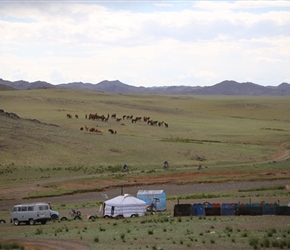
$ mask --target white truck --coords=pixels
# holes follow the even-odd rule
[[[47,221],[51,220],[51,211],[48,203],[44,203],[40,202],[38,203],[22,204],[16,205],[12,208],[10,222],[17,226],[21,223],[25,223],[30,225],[34,225],[37,222],[42,224],[46,224]]]

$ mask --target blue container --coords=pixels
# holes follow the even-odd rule
[[[198,207],[196,203],[192,205],[191,215],[194,216],[198,215],[197,214]]]
[[[197,206],[196,215],[199,216],[205,216],[205,211],[204,204],[198,203]]]
[[[223,203],[221,209],[221,215],[228,216],[235,216],[236,214],[236,212],[238,205],[237,203]]]

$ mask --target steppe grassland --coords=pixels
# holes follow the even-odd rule
[[[89,182],[91,178],[83,175],[94,175],[100,172],[109,174],[98,178],[123,178],[118,172],[123,162],[128,163],[131,169],[136,171],[136,175],[158,175],[165,158],[170,162],[169,173],[191,171],[199,162],[196,156],[205,157],[203,164],[209,166],[206,172],[235,171],[248,171],[273,169],[273,164],[245,164],[254,162],[267,161],[269,156],[280,150],[279,144],[289,141],[289,114],[290,101],[288,97],[227,97],[191,96],[142,96],[118,95],[72,90],[32,90],[22,91],[0,92],[1,108],[8,112],[14,112],[22,118],[36,119],[44,123],[55,124],[60,127],[49,126],[28,121],[6,119],[0,121],[0,134],[2,149],[0,153],[0,170],[5,172],[1,176],[1,189],[12,187],[16,184],[30,182],[43,179],[48,181],[42,185],[50,191],[50,187],[54,189],[69,181],[78,183]],[[207,249],[249,249],[268,248],[268,244],[273,249],[289,248],[289,225],[283,216],[201,217],[171,218],[172,213],[163,213],[155,216],[122,220],[105,220],[99,219],[94,222],[86,221],[50,222],[46,225],[26,226],[15,227],[7,223],[1,225],[1,237],[6,238],[16,237],[21,238],[61,239],[76,240],[90,245],[92,249],[188,249],[192,248]],[[153,127],[143,123],[133,124],[129,121],[122,121],[123,125],[111,120],[107,123],[85,120],[84,115],[95,112],[121,115],[126,114],[150,116],[154,119],[167,121],[170,127]],[[103,135],[82,132],[78,129],[85,124],[103,129]],[[289,170],[289,161],[273,163],[276,170]],[[66,113],[79,114],[79,119],[66,119]],[[64,203],[55,207],[61,211],[69,209]],[[107,132],[108,127],[119,131],[115,136]],[[273,193],[273,191],[263,191],[261,198],[265,195]],[[90,208],[95,208],[97,204],[91,204]],[[234,197],[242,194],[229,194]],[[223,176],[216,174],[222,180]]]
[[[217,96],[166,96],[144,95],[118,95],[95,92],[61,89],[49,89],[45,90],[11,91],[0,91],[1,107],[4,111],[16,113],[22,118],[36,119],[43,123],[59,125],[59,127],[39,124],[28,121],[11,121],[18,124],[17,129],[10,129],[9,125],[0,128],[3,135],[8,134],[9,143],[5,140],[5,146],[7,150],[0,152],[2,169],[12,165],[19,170],[13,172],[23,181],[56,176],[72,176],[78,173],[87,174],[98,173],[99,168],[104,172],[109,172],[108,167],[119,170],[123,163],[127,163],[132,170],[145,171],[145,175],[152,170],[160,169],[164,160],[168,160],[172,169],[183,171],[191,171],[201,159],[206,166],[232,166],[240,164],[268,161],[269,157],[280,150],[280,145],[284,142],[289,141],[289,115],[290,99],[286,97],[239,97]],[[108,122],[94,121],[85,119],[85,115],[90,113],[107,114],[116,114],[120,119],[123,115],[144,116],[149,116],[154,120],[164,121],[170,124],[168,128],[149,125],[143,122],[132,123],[127,118],[118,123],[112,118]],[[86,125],[104,130],[102,135],[80,131]],[[109,128],[117,130],[116,136],[107,132]],[[67,112],[73,115],[72,120],[66,117]],[[78,114],[79,118],[74,118],[74,114]],[[64,168],[76,170],[70,172]],[[16,125],[12,123],[11,128]],[[11,179],[8,174],[7,179]]]
[[[240,149],[246,144],[259,147],[261,145],[266,148],[266,154],[270,151],[275,152],[277,145],[289,138],[289,114],[290,100],[286,97],[249,97],[171,96],[116,95],[94,92],[60,89],[62,90],[37,90],[1,92],[1,107],[8,112],[13,112],[24,118],[36,119],[42,122],[56,124],[63,128],[68,128],[79,134],[79,128],[84,125],[97,126],[104,131],[106,138],[102,142],[102,146],[115,141],[107,135],[107,129],[112,127],[119,133],[118,141],[130,148],[143,149],[149,148],[153,151],[158,148],[161,155],[164,151],[171,155],[170,147],[174,151],[187,152],[187,149],[181,151],[187,144],[181,143],[182,147],[177,148],[180,143],[171,143],[175,142],[192,142],[189,148],[202,147],[208,142],[205,149],[217,143],[219,148],[224,146],[227,151],[227,144],[234,143],[230,147]],[[111,119],[108,123],[85,120],[85,114],[96,113],[105,115],[116,113],[120,119],[123,115],[144,116],[150,116],[153,120],[166,121],[169,125],[168,129],[149,126],[145,123],[132,124],[129,119],[119,123]],[[66,113],[78,114],[79,119],[66,119]],[[140,154],[136,154],[136,162],[143,162],[147,159],[137,160]],[[257,150],[258,155],[264,153]],[[229,157],[222,157],[227,161]],[[205,154],[209,154],[210,148]],[[211,162],[215,159],[207,159]]]
[[[58,125],[62,128],[71,129],[66,131],[68,138],[76,138],[80,143],[78,150],[86,149],[102,156],[97,160],[92,156],[93,161],[97,164],[103,159],[105,160],[100,164],[110,163],[116,164],[127,161],[133,163],[151,165],[159,164],[170,156],[174,156],[170,161],[177,165],[197,163],[189,158],[199,154],[206,158],[208,164],[215,164],[219,162],[243,162],[266,159],[268,155],[275,152],[279,144],[289,138],[289,118],[287,109],[290,105],[289,97],[240,97],[160,96],[140,96],[118,95],[72,90],[32,90],[24,91],[1,92],[2,108],[8,112],[13,112],[24,118],[36,119],[42,122]],[[96,113],[105,115],[116,113],[118,118],[124,115],[143,116],[149,116],[154,120],[163,120],[169,124],[169,128],[161,128],[149,126],[145,123],[132,124],[129,119],[118,123],[112,119],[107,123],[89,120],[85,120],[85,114]],[[84,125],[91,126],[97,126],[104,131],[104,136],[89,136],[80,132],[79,128]],[[117,130],[118,134],[114,137],[107,134],[108,127]],[[66,113],[78,114],[79,118],[70,120],[66,118]],[[117,158],[108,153],[108,147],[111,147],[112,154],[117,153]],[[246,155],[236,155],[235,151],[241,152],[246,151]],[[58,148],[57,139],[51,148]],[[159,157],[151,155],[157,151]],[[229,157],[240,158],[234,160]],[[118,161],[113,163],[112,158]],[[87,162],[80,157],[82,161]]]
[[[192,248],[205,249],[286,249],[290,247],[290,236],[289,224],[285,223],[285,216],[246,216],[190,217],[182,217],[174,218],[168,213],[164,213],[145,217],[114,220],[97,219],[96,221],[88,221],[85,219],[81,221],[68,221],[50,222],[46,225],[24,226],[20,226],[16,227],[8,224],[1,224],[2,238],[11,238],[11,234],[16,235],[18,239],[40,239],[49,241],[58,240],[69,240],[76,241],[90,247],[90,249],[153,249],[192,249]]]

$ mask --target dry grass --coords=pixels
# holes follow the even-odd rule
[[[0,116],[0,168],[2,192],[16,185],[38,181],[39,185],[24,196],[53,195],[81,190],[86,191],[104,187],[96,184],[89,179],[92,175],[101,183],[102,178],[107,186],[109,180],[113,180],[116,184],[147,183],[154,177],[161,176],[163,182],[173,181],[186,183],[193,181],[187,178],[200,162],[207,167],[208,176],[195,176],[194,181],[212,182],[232,180],[255,180],[289,178],[287,162],[279,162],[280,158],[287,158],[287,144],[290,140],[288,111],[290,100],[286,97],[242,97],[178,96],[114,95],[102,93],[73,90],[49,90],[11,91],[0,92],[1,108],[10,113],[15,113],[22,118],[16,120],[6,116]],[[132,123],[130,119],[125,119],[118,122],[110,118],[108,122],[96,121],[85,119],[85,115],[92,113],[105,114],[105,116],[115,114],[121,119],[123,115],[148,116],[155,120],[168,122],[169,127],[150,126],[145,122]],[[93,133],[79,130],[86,125],[103,130],[102,134]],[[130,170],[129,176],[120,176],[119,171],[124,163],[128,163]],[[170,168],[164,176],[162,163],[169,160]],[[233,176],[226,174],[230,171],[245,172]],[[183,173],[185,177],[174,180],[178,173]],[[108,132],[109,127],[118,132],[113,135]],[[279,172],[286,170],[286,175],[278,176]],[[72,119],[67,118],[67,113],[72,114]],[[78,119],[73,117],[78,114]]]

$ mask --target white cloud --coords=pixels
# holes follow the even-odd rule
[[[48,2],[34,3],[24,2],[0,3],[0,63],[1,73],[0,77],[9,80],[19,80],[19,76],[28,81],[42,80],[54,83],[79,81],[96,83],[106,79],[118,79],[128,84],[148,86],[153,85],[211,85],[226,79],[242,81],[246,79],[263,85],[276,85],[287,79],[290,62],[290,52],[288,48],[290,43],[290,1],[238,1],[234,2],[194,1],[192,5],[171,2],[165,3],[145,3],[149,10],[138,9],[138,2],[132,5],[133,9],[121,4],[119,10],[91,2],[84,3],[78,2]]]

